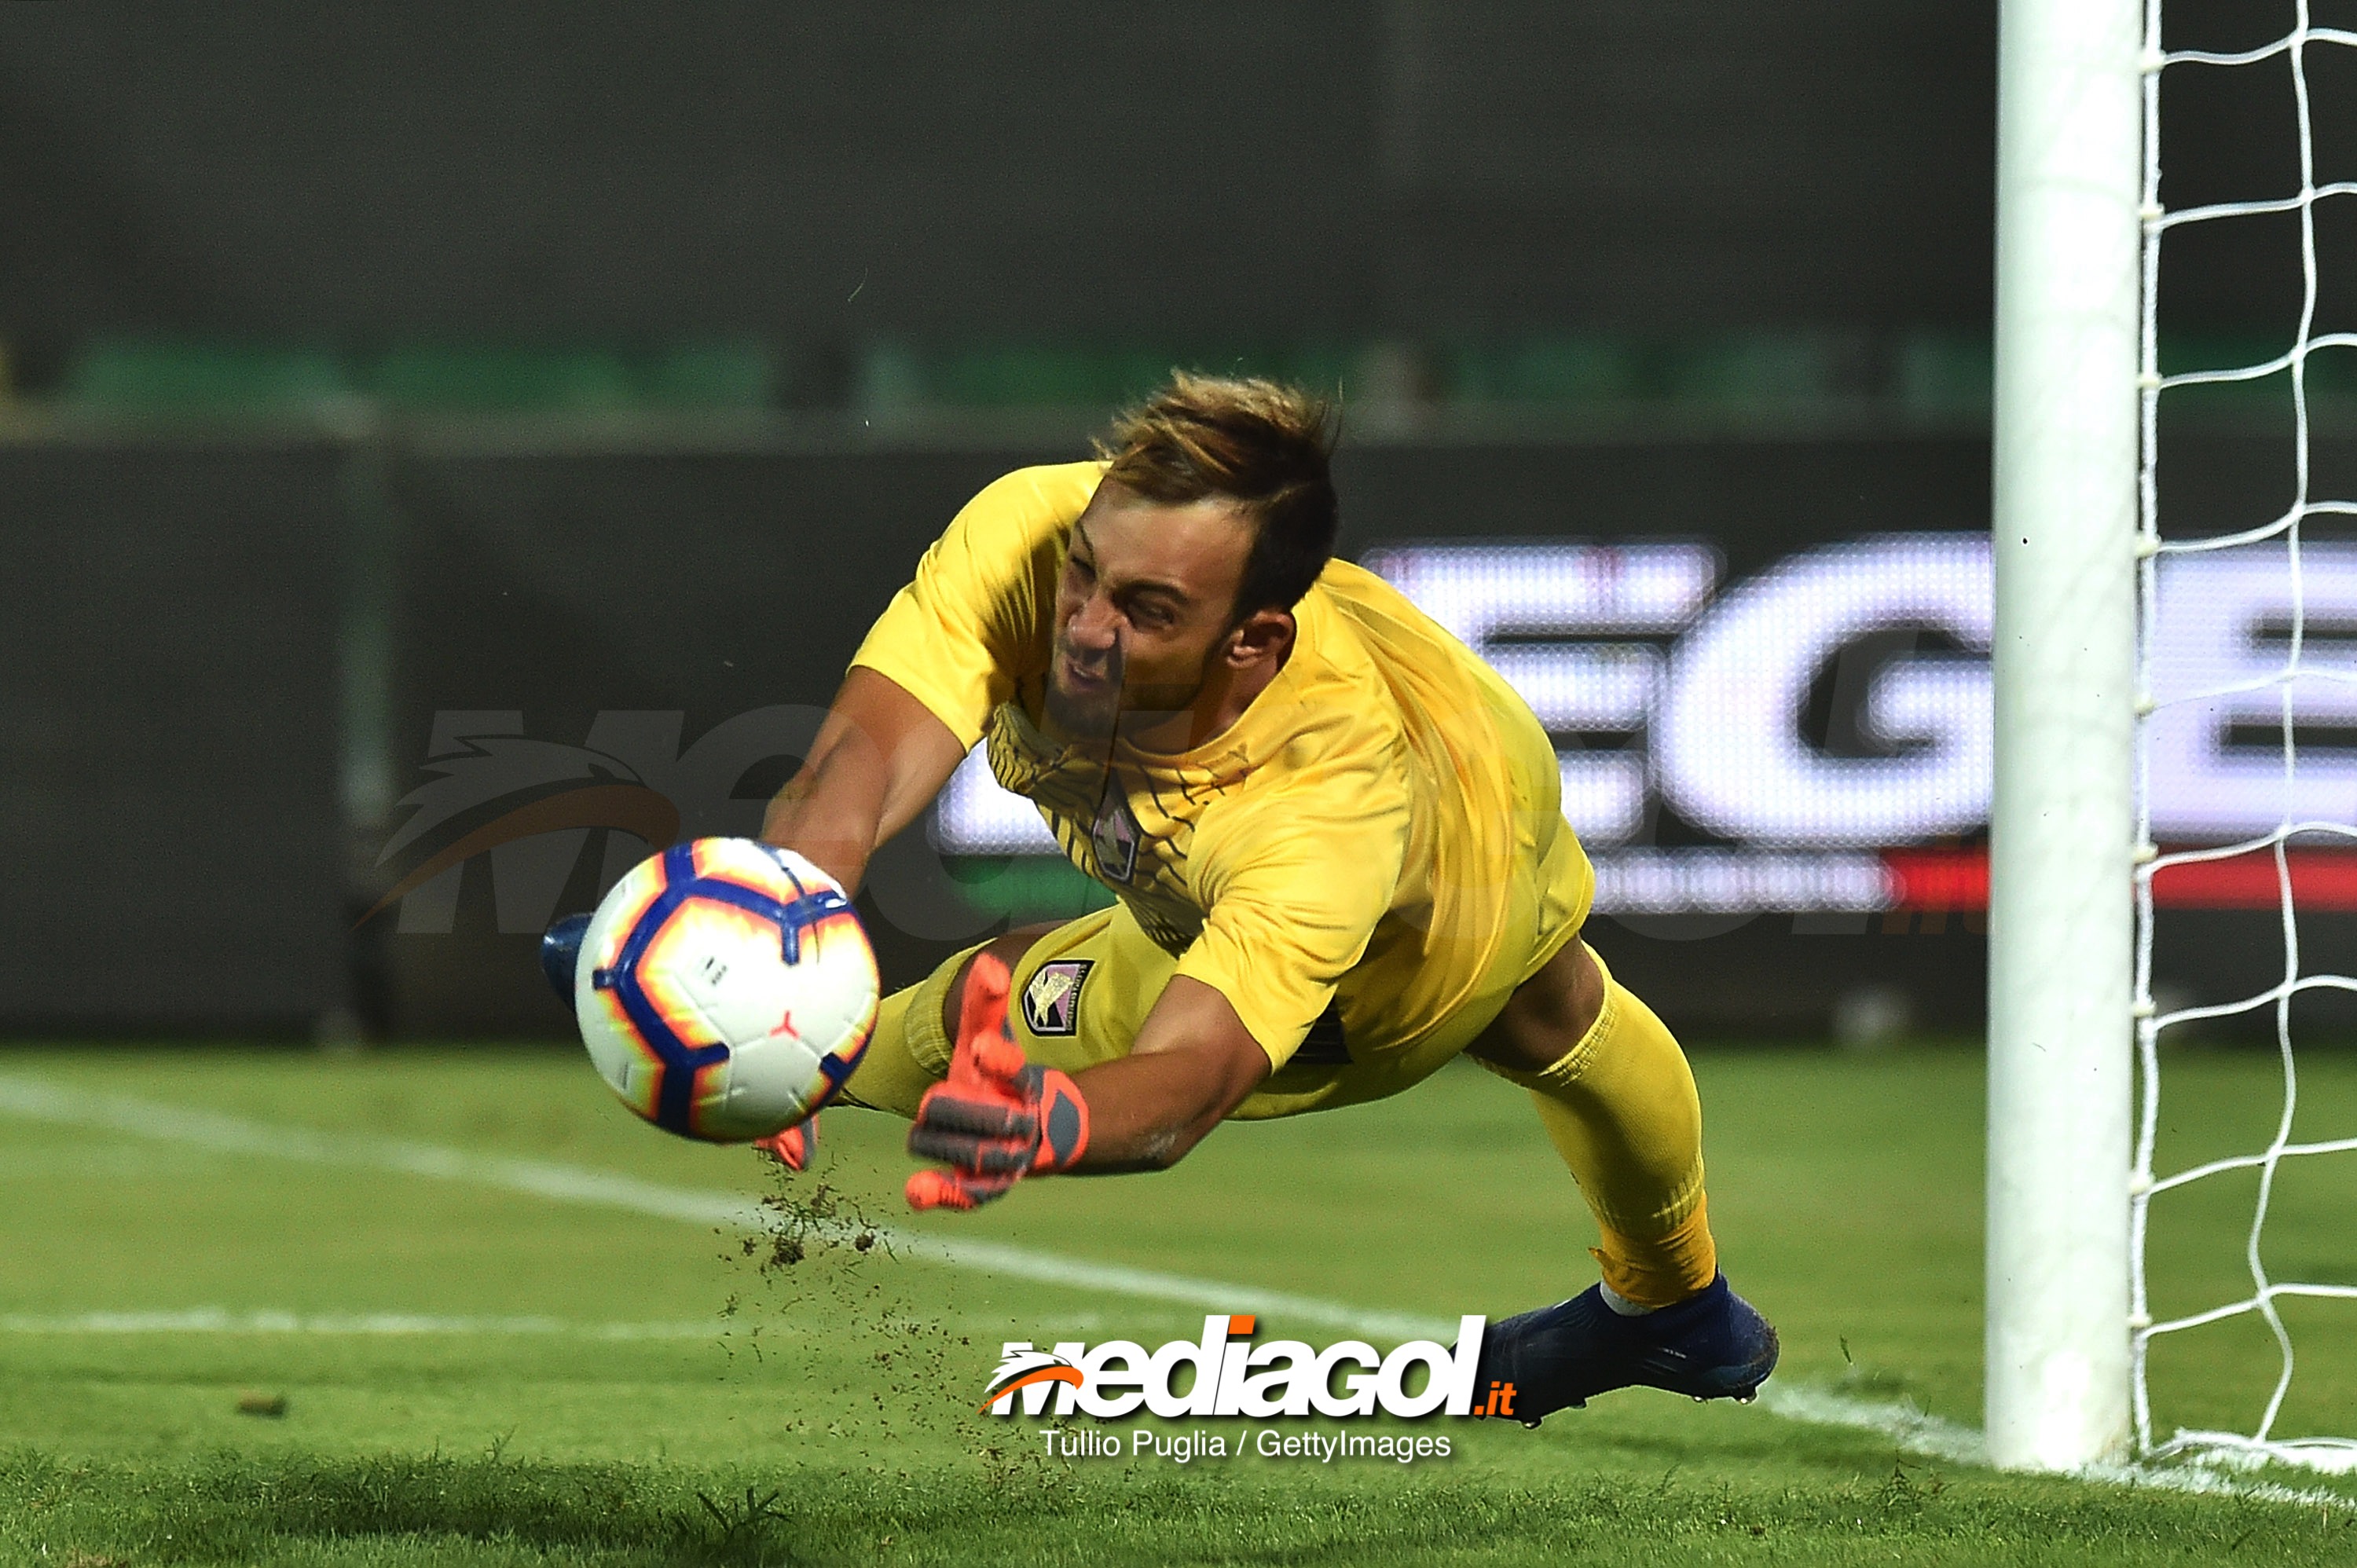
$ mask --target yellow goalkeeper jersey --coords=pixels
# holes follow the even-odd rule
[[[1176,972],[1218,989],[1280,1070],[1296,1058],[1377,1069],[1344,1099],[1364,1099],[1421,1076],[1463,1047],[1509,992],[1578,930],[1592,891],[1592,874],[1561,813],[1554,749],[1525,703],[1466,648],[1373,574],[1336,560],[1296,608],[1297,639],[1285,666],[1229,731],[1183,754],[1061,746],[1041,725],[1055,592],[1071,531],[1102,476],[1098,463],[1018,469],[988,486],[960,512],[870,631],[853,660],[903,686],[969,746],[984,739],[997,780],[1035,802],[1072,864],[1115,893],[1147,937],[1177,959]],[[1486,1013],[1448,1027],[1469,1005]]]

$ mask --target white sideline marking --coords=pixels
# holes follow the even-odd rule
[[[477,1155],[436,1144],[259,1122],[222,1113],[64,1088],[23,1075],[0,1074],[0,1111],[30,1120],[97,1128],[215,1150],[319,1164],[390,1170],[705,1225],[764,1232],[774,1218],[758,1203],[737,1195],[669,1187],[594,1169],[530,1159]],[[1069,1259],[1007,1243],[940,1237],[876,1227],[877,1240],[899,1257],[1078,1289],[1188,1304],[1218,1312],[1248,1312],[1401,1339],[1453,1337],[1455,1321],[1369,1309],[1297,1294],[1120,1265]],[[846,1239],[864,1228],[832,1220],[818,1228]]]
[[[1868,1401],[1807,1385],[1770,1383],[1762,1388],[1760,1403],[1772,1413],[1807,1423],[1875,1432],[1894,1440],[1901,1451],[1986,1469],[1989,1463],[1983,1433],[1923,1412],[1906,1402]],[[2175,1466],[2111,1464],[2093,1466],[2075,1473],[2080,1478],[2119,1485],[2205,1495],[2233,1496],[2309,1507],[2352,1509],[2357,1502],[2346,1494],[2244,1480],[2196,1463]]]
[[[441,1336],[570,1336],[603,1340],[718,1338],[728,1326],[722,1322],[576,1322],[535,1316],[487,1316],[382,1313],[305,1315],[268,1310],[233,1312],[215,1306],[175,1311],[115,1311],[59,1315],[0,1314],[0,1333],[35,1335],[242,1334],[382,1337]]]
[[[1989,1465],[1984,1434],[1976,1430],[1922,1412],[1906,1402],[1863,1400],[1816,1387],[1770,1381],[1760,1389],[1760,1405],[1773,1414],[1811,1424],[1837,1426],[1878,1433],[1893,1439],[1906,1452],[1980,1468]]]
[[[68,1089],[23,1075],[0,1074],[0,1112],[53,1123],[100,1128],[224,1152],[401,1172],[696,1223],[764,1231],[770,1225],[761,1206],[736,1195],[666,1187],[606,1172],[543,1161],[477,1155],[428,1144],[257,1122],[221,1113]],[[897,1256],[1059,1285],[1304,1321],[1396,1339],[1452,1337],[1455,1322],[1147,1270],[1069,1259],[1005,1243],[946,1239],[878,1228],[876,1237]],[[1982,1434],[1898,1402],[1869,1402],[1812,1387],[1771,1383],[1762,1390],[1760,1407],[1787,1420],[1882,1434],[1905,1451],[1978,1467],[1988,1463]],[[2319,1507],[2351,1506],[2347,1495],[2239,1480],[2202,1466],[2098,1466],[2080,1473],[2085,1479]],[[407,1319],[419,1322],[537,1323],[539,1319]],[[834,1220],[823,1228],[849,1236],[858,1228]],[[90,1315],[124,1320],[173,1315]],[[312,1322],[405,1321],[382,1316]]]

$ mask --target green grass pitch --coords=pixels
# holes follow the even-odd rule
[[[974,1409],[1002,1339],[1191,1337],[1204,1306],[1040,1283],[838,1245],[788,1264],[705,1224],[332,1159],[339,1138],[396,1139],[593,1170],[697,1192],[759,1194],[773,1184],[749,1153],[688,1145],[631,1122],[573,1052],[495,1048],[331,1055],[121,1048],[0,1052],[0,1076],[324,1133],[277,1153],[0,1116],[0,1563],[98,1568],[143,1564],[1168,1563],[2357,1563],[2357,1483],[2272,1474],[2319,1497],[2304,1504],[1995,1474],[1863,1431],[1635,1391],[1525,1431],[1506,1423],[1448,1423],[1453,1455],[1406,1466],[1373,1461],[1049,1459],[1033,1422],[985,1419]],[[830,1113],[822,1179],[843,1209],[897,1226],[1433,1317],[1521,1311],[1590,1281],[1586,1218],[1520,1093],[1469,1067],[1383,1105],[1222,1131],[1168,1175],[1033,1183],[983,1214],[914,1221],[899,1209],[899,1124],[856,1112]],[[1946,1422],[1978,1425],[1982,1077],[1975,1052],[1924,1048],[1867,1056],[1732,1047],[1700,1051],[1714,1218],[1730,1277],[1780,1324],[1786,1352],[1778,1385],[1915,1405]],[[2263,1144],[2280,1103],[2272,1055],[2189,1050],[2169,1064],[2163,1168]],[[2273,1348],[2247,1319],[2164,1341],[2155,1380],[2161,1424],[2248,1424],[2273,1382]],[[2157,1307],[2174,1314],[2239,1295],[2253,1181],[2233,1178],[2163,1199]],[[2357,1158],[2294,1168],[2278,1187],[2266,1254],[2278,1277],[2357,1283]],[[2284,1430],[2357,1433],[2357,1306],[2292,1303],[2302,1358]],[[2303,1077],[2301,1134],[2357,1128],[2357,1060],[2319,1053]],[[1327,1342],[1343,1330],[1270,1320],[1263,1329]]]

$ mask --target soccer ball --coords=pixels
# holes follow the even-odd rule
[[[575,1014],[599,1075],[633,1112],[678,1135],[721,1143],[745,1142],[776,1133],[820,1109],[852,1074],[875,1026],[879,983],[872,948],[848,898],[835,882],[799,854],[747,839],[706,838],[666,849],[631,870],[608,894],[588,924],[574,974]]]

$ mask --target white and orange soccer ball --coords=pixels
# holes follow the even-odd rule
[[[599,1075],[635,1114],[682,1136],[723,1143],[754,1141],[791,1126],[825,1104],[851,1075],[875,1027],[878,976],[871,945],[843,888],[802,856],[747,839],[708,838],[670,847],[631,870],[607,895],[588,924],[574,974],[575,1009],[585,1043]]]

